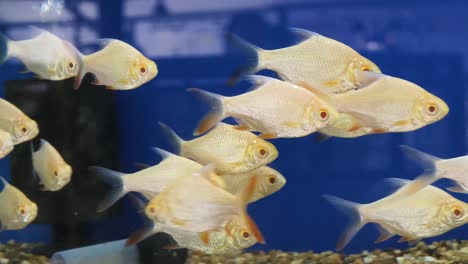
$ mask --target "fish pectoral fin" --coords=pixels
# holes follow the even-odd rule
[[[136,162],[135,161],[134,166],[135,166],[140,169],[142,169],[140,170],[146,169],[152,166],[149,165],[144,163]]]
[[[234,126],[234,129],[241,131],[248,131],[250,130],[248,126],[244,124],[241,124]]]
[[[259,138],[264,139],[274,139],[279,137],[276,134],[272,133],[261,133],[259,136]]]
[[[394,126],[400,127],[405,126],[409,124],[410,124],[410,120],[398,120],[400,121],[396,121],[393,125]]]
[[[468,190],[467,190],[461,186],[456,183],[453,185],[455,186],[449,187],[446,189],[452,192],[459,193],[461,193],[468,194]]]
[[[317,132],[317,137],[316,135],[315,141],[318,143],[323,142],[327,140],[332,137],[332,136],[319,132]]]
[[[396,235],[392,233],[391,233],[386,229],[380,226],[379,227],[379,231],[380,235],[379,236],[374,242],[375,244],[380,243],[389,239]]]
[[[209,243],[209,231],[203,231],[205,232],[200,232],[199,235],[200,240],[206,245]]]
[[[409,237],[402,237],[396,242],[401,243],[407,242],[410,243],[412,241],[418,240],[422,240],[421,239]]]
[[[323,82],[324,85],[328,87],[334,87],[340,85],[341,85],[341,80],[330,80]]]

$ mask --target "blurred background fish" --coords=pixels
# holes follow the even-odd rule
[[[24,114],[21,110],[9,102],[5,100],[0,98],[0,129],[1,129],[11,134],[13,141],[15,145],[32,139],[36,137],[39,133],[39,129],[37,123]]]
[[[0,177],[1,185],[2,187],[0,193],[0,202],[2,205],[0,209],[0,231],[9,230],[16,230],[24,228],[32,222],[36,217],[38,213],[38,208],[36,204],[30,200],[19,190],[5,181],[4,177]]]

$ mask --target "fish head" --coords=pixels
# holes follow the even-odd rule
[[[153,199],[153,201],[149,202],[145,208],[145,213],[147,216],[149,218],[154,220],[157,219],[157,214],[158,210],[156,204]]]
[[[33,202],[28,200],[26,203],[23,203],[18,206],[16,212],[17,221],[23,224],[28,224],[32,222],[37,216],[38,212],[38,208],[36,204]]]
[[[226,230],[231,242],[235,248],[242,249],[250,247],[258,242],[255,237],[252,231],[250,231],[248,227],[242,224],[239,216],[235,216],[228,222],[226,226]]]
[[[158,69],[156,63],[140,54],[137,56],[130,69],[128,82],[132,87],[136,87],[141,85],[151,80],[156,77],[158,73]]]
[[[2,158],[9,154],[13,149],[14,147],[13,139],[10,133],[9,133],[2,130],[0,132],[0,158]]]
[[[62,75],[64,76],[64,79],[74,77],[78,74],[79,70],[79,67],[80,53],[73,44],[65,40],[63,40],[65,54],[64,58],[61,62],[61,68],[63,71]]]
[[[452,228],[458,227],[468,223],[468,204],[465,203],[456,199],[451,199],[450,201],[445,204],[444,205],[442,210],[441,211],[443,215],[442,218],[446,225]]]
[[[449,108],[447,104],[441,99],[429,93],[425,92],[415,101],[413,106],[412,113],[412,118],[411,123],[416,124],[422,126],[433,123],[445,117],[449,113]]]
[[[25,116],[23,116],[23,117],[19,119],[14,123],[12,137],[13,135],[13,142],[16,144],[24,142],[32,139],[38,135],[39,133],[39,129],[37,123],[33,120]]]
[[[362,56],[359,56],[353,60],[349,68],[351,73],[355,73],[356,71],[369,72],[382,73],[379,67],[374,63],[368,59]]]
[[[270,163],[278,157],[278,152],[275,146],[271,143],[259,138],[255,138],[246,148],[246,153],[247,163],[256,168]]]
[[[272,168],[264,166],[264,167],[259,168],[256,172],[257,177],[259,177],[259,181],[258,188],[260,188],[259,193],[262,196],[259,198],[265,197],[274,193],[281,189],[286,183],[286,180],[284,176],[279,172]]]
[[[61,163],[63,164],[57,165],[52,167],[52,173],[54,181],[54,190],[59,190],[69,183],[71,179],[72,173],[72,167],[65,163]]]
[[[318,101],[311,102],[306,109],[306,116],[309,124],[314,130],[318,130],[326,127],[333,124],[340,116],[339,112],[331,105],[321,100],[316,100]]]

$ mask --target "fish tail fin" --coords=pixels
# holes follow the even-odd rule
[[[94,166],[90,166],[89,170],[103,180],[103,181],[112,186],[112,189],[98,205],[97,212],[102,212],[106,210],[110,207],[122,197],[127,193],[125,186],[124,181],[122,177],[126,175],[126,174],[100,167]]]
[[[408,195],[414,194],[416,192],[433,183],[439,179],[437,171],[437,162],[441,160],[441,159],[423,152],[414,148],[402,144],[401,148],[406,156],[410,159],[414,161],[418,164],[424,169],[424,173],[408,184],[405,188],[405,194]]]
[[[242,210],[242,217],[245,224],[252,233],[256,239],[260,244],[265,244],[265,240],[259,228],[255,222],[248,213],[247,210],[247,206],[249,202],[254,194],[258,180],[257,177],[251,177],[248,183],[244,189],[239,194],[239,200]]]
[[[173,153],[178,155],[182,152],[182,148],[184,141],[176,132],[163,122],[160,122],[158,123],[162,131],[168,139],[170,143],[173,147],[174,148],[174,152]]]
[[[205,101],[209,104],[212,109],[200,122],[197,128],[194,132],[194,135],[197,136],[202,134],[206,132],[216,125],[219,122],[225,118],[224,107],[224,98],[226,97],[216,94],[212,93],[199,89],[193,88],[189,88],[188,91],[194,94],[198,97],[203,101]]]
[[[247,41],[236,35],[228,32],[227,37],[228,41],[243,51],[247,55],[247,60],[246,64],[232,73],[227,82],[231,86],[238,82],[240,78],[244,75],[249,74],[253,74],[263,69],[264,68],[263,64],[262,57],[264,50]]]
[[[0,64],[1,64],[8,59],[9,55],[9,44],[10,40],[4,35],[1,32],[0,35]]]
[[[353,202],[347,201],[338,197],[333,196],[329,195],[322,196],[330,203],[334,206],[340,210],[345,211],[349,215],[351,220],[350,223],[340,237],[337,243],[336,247],[337,251],[342,250],[352,239],[367,223],[367,222],[361,214],[359,208],[363,205]]]

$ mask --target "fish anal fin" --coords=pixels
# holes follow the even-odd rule
[[[377,128],[373,128],[375,129],[372,129],[371,133],[376,134],[380,134],[388,132],[386,129]]]
[[[240,124],[233,127],[233,128],[240,131],[248,131],[250,130],[248,126],[244,124]]]
[[[318,143],[323,142],[327,140],[333,136],[331,136],[324,133],[318,132],[317,133],[317,137],[316,135],[315,141]]]
[[[362,125],[358,123],[356,123],[347,131],[350,132],[354,132],[362,128]]]
[[[273,133],[261,133],[259,136],[259,138],[264,139],[273,139],[278,138],[278,135],[277,135]]]
[[[129,246],[134,245],[144,240],[150,236],[157,233],[154,228],[154,225],[150,225],[152,226],[147,226],[140,229],[131,234],[126,241],[125,246]]]
[[[401,243],[408,242],[418,240],[418,238],[406,237],[402,237],[396,242]]]
[[[140,170],[146,169],[152,166],[149,165],[144,163],[136,162],[134,164],[137,168],[142,169]]]
[[[456,183],[453,185],[455,186],[449,187],[446,189],[452,192],[459,193],[461,193],[468,194],[468,190],[467,190],[458,184]]]
[[[379,227],[379,233],[380,233],[378,238],[374,241],[375,244],[383,242],[395,236],[395,234],[390,233],[388,230],[380,226]]]
[[[203,231],[205,232],[200,232],[199,235],[200,240],[206,245],[209,243],[209,231]]]

